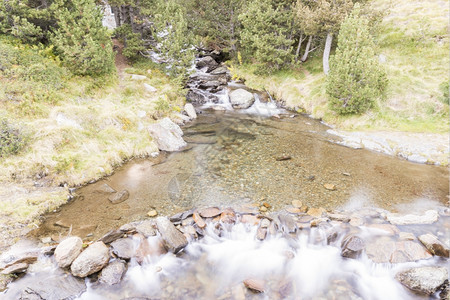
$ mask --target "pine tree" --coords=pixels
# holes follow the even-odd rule
[[[98,75],[111,72],[114,66],[114,55],[112,49],[112,44],[106,28],[102,26],[102,13],[93,0],[73,0],[69,3],[58,3],[60,8],[57,22],[58,28],[54,33],[52,37],[52,41],[67,67],[75,74],[84,75]]]
[[[335,55],[331,58],[330,65],[330,72],[327,78],[326,91],[329,97],[329,102],[330,108],[340,114],[356,114],[364,112],[372,106],[375,100],[384,96],[387,83],[386,75],[378,61],[374,51],[375,47],[373,39],[370,34],[367,19],[360,15],[359,5],[356,4],[354,9],[350,16],[345,19],[339,32],[338,45]]]
[[[239,15],[239,19],[243,27],[241,31],[241,46],[246,51],[247,55],[252,57],[256,61],[261,64],[259,71],[271,71],[280,69],[284,65],[291,62],[292,58],[292,40],[288,37],[292,29],[285,25],[290,23],[286,21],[293,14],[288,14],[279,6],[274,8],[271,0],[253,0],[247,7],[245,11]]]

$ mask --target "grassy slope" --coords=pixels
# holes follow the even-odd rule
[[[449,108],[443,98],[441,84],[449,80],[449,50],[448,22],[449,6],[447,1],[428,0],[424,1],[416,0],[412,1],[404,0],[395,1],[375,0],[371,3],[375,8],[388,12],[381,25],[379,34],[376,38],[379,48],[378,52],[386,57],[385,65],[389,80],[387,100],[362,116],[339,117],[328,110],[324,88],[325,78],[321,70],[321,57],[313,57],[303,65],[289,71],[281,71],[270,76],[263,77],[254,75],[254,66],[247,65],[238,67],[235,73],[246,79],[246,83],[253,88],[267,89],[279,99],[284,100],[289,107],[303,109],[315,117],[320,118],[343,129],[354,130],[396,130],[418,132],[448,132],[449,124]]]
[[[39,215],[60,205],[66,201],[68,193],[67,188],[58,187],[66,182],[69,186],[82,184],[111,173],[114,167],[131,157],[144,156],[158,150],[145,128],[156,119],[179,110],[184,101],[181,91],[173,85],[169,78],[147,63],[140,63],[117,74],[97,79],[67,76],[53,79],[62,85],[43,86],[34,78],[25,78],[20,71],[26,72],[35,65],[39,65],[41,69],[37,74],[64,71],[57,61],[43,51],[22,46],[11,46],[7,40],[0,37],[1,50],[9,53],[10,57],[22,55],[22,59],[9,67],[13,75],[0,72],[0,119],[5,119],[27,135],[29,141],[24,149],[17,154],[0,157],[0,224],[7,225],[34,222]],[[127,73],[146,75],[145,81],[132,81]],[[157,88],[157,93],[147,93],[142,82],[147,83]],[[39,97],[39,91],[51,97]]]

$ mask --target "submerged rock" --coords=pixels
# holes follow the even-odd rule
[[[113,285],[119,283],[121,280],[126,270],[126,263],[120,260],[115,260],[106,266],[101,272],[99,279],[100,282],[105,283],[109,285]]]
[[[431,295],[438,291],[444,284],[448,278],[448,272],[446,268],[442,267],[419,267],[410,269],[400,272],[396,275],[396,279],[405,286],[411,290],[429,295]]]
[[[65,268],[71,265],[71,264],[82,251],[82,240],[78,237],[74,236],[66,239],[61,242],[56,248],[54,253],[55,259],[58,264],[59,268]]]
[[[230,102],[233,108],[240,109],[245,109],[250,107],[255,101],[253,94],[243,89],[237,89],[235,90],[229,94]]]
[[[156,224],[159,232],[164,241],[164,243],[168,250],[174,253],[176,253],[183,249],[187,244],[188,242],[185,236],[172,224],[168,218],[164,217],[158,217],[156,220]]]
[[[343,239],[341,246],[341,256],[348,258],[354,258],[352,259],[359,257],[365,247],[365,244],[363,240],[359,237],[355,235],[349,235]]]
[[[132,258],[135,252],[133,240],[130,238],[121,238],[111,243],[112,252],[118,257],[122,259],[128,260]]]
[[[437,256],[439,256],[449,258],[449,256],[450,248],[446,245],[440,241],[439,241],[437,237],[431,234],[423,234],[425,235],[420,235],[418,238],[421,243],[433,254]]]
[[[109,260],[109,250],[107,246],[103,242],[99,241],[92,244],[77,257],[71,266],[71,270],[73,275],[79,277],[85,277],[99,271],[104,267],[105,267]]]
[[[117,204],[126,201],[129,197],[129,192],[126,190],[122,190],[121,192],[115,193],[108,198],[108,200],[113,204]]]
[[[173,122],[168,118],[164,118],[159,122],[148,126],[149,132],[155,140],[157,144],[159,149],[165,151],[176,151],[186,146],[186,142],[182,139],[183,133],[180,127]]]
[[[412,241],[400,241],[396,243],[396,248],[393,254],[392,254],[390,262],[393,263],[400,263],[416,261],[420,260],[425,259],[431,258],[432,256],[423,246],[416,242]]]

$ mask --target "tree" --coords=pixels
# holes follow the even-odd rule
[[[260,63],[265,70],[270,71],[279,69],[285,64],[291,61],[292,55],[292,45],[293,41],[288,38],[291,30],[288,25],[288,20],[291,15],[289,14],[279,6],[273,7],[270,0],[253,0],[247,7],[245,11],[239,15],[239,19],[243,27],[241,31],[241,47],[258,62]],[[260,71],[264,70],[260,66]]]
[[[364,112],[372,106],[375,99],[383,97],[385,93],[387,82],[386,74],[379,63],[374,51],[375,47],[373,39],[369,32],[368,20],[360,15],[359,3],[350,15],[342,24],[339,32],[338,45],[336,53],[331,59],[331,67],[326,84],[326,91],[328,95],[330,108],[340,114],[356,114]]]
[[[111,41],[106,28],[102,26],[102,13],[93,0],[73,0],[68,4],[64,4],[62,1],[56,4],[60,8],[57,17],[57,21],[58,29],[56,29],[51,39],[63,61],[74,74],[85,75],[98,75],[110,72],[113,68],[114,64],[114,56]]]

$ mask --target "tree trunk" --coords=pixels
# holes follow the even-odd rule
[[[308,57],[309,51],[311,45],[312,39],[312,34],[311,37],[310,35],[306,46],[305,51],[301,59],[302,62],[305,62],[306,61]]]
[[[301,33],[299,38],[299,42],[296,50],[295,57],[295,63],[299,62],[298,61],[299,53],[300,53],[301,45],[303,41],[303,33]]]
[[[323,70],[326,75],[328,75],[329,69],[329,59],[332,42],[333,37],[333,33],[332,32],[328,32],[326,39],[325,47],[323,55]]]

